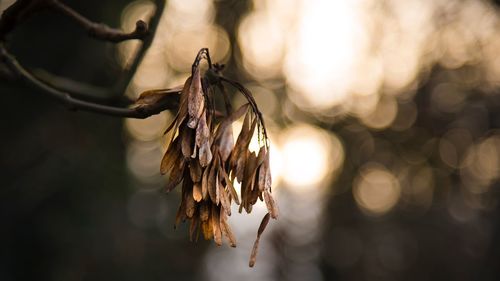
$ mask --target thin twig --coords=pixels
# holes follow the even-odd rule
[[[47,7],[48,5],[47,0],[17,0],[11,5],[6,9],[3,12],[0,19],[0,41],[5,40],[6,35],[12,31],[16,26],[31,15],[37,11]]]
[[[39,89],[66,104],[71,109],[88,111],[113,116],[122,117],[143,119],[159,113],[164,110],[176,108],[179,100],[179,95],[172,94],[167,101],[161,104],[161,106],[141,106],[130,108],[123,108],[105,105],[82,100],[73,97],[69,94],[60,90],[56,89],[41,81],[34,76],[21,66],[17,60],[12,55],[11,56],[1,43],[0,45],[0,58],[15,75],[19,76],[23,81],[32,86]]]
[[[120,79],[117,83],[115,87],[113,92],[120,94],[124,93],[128,85],[132,79],[145,56],[147,51],[151,45],[156,33],[157,28],[165,7],[165,0],[155,0],[155,13],[151,18],[149,22],[149,36],[148,36],[142,40],[142,46],[135,55],[133,60],[130,64],[125,70]]]
[[[35,69],[28,68],[28,71],[34,75],[39,80],[57,89],[68,93],[74,97],[79,98],[90,101],[94,101],[100,103],[108,104],[116,101],[116,97],[110,97],[111,93],[109,89],[78,81],[63,76],[59,76],[49,72],[47,70],[40,68],[33,68]]]
[[[148,36],[149,32],[147,23],[141,20],[137,20],[135,30],[129,33],[126,33],[118,29],[112,28],[104,24],[94,22],[86,18],[68,6],[56,0],[53,0],[51,6],[74,20],[83,27],[87,30],[89,36],[99,39],[117,43],[127,40],[136,39],[140,39],[142,40]]]

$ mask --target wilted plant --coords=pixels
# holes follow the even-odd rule
[[[153,90],[142,93],[136,104],[143,107],[158,107],[170,95],[180,92],[180,104],[175,118],[165,133],[173,132],[167,150],[161,162],[160,170],[162,174],[168,174],[169,179],[165,191],[170,191],[182,183],[181,202],[176,216],[175,225],[182,221],[190,220],[189,234],[191,240],[196,240],[201,232],[205,239],[213,239],[217,245],[221,245],[224,236],[232,247],[236,247],[236,241],[226,218],[231,215],[231,206],[233,202],[239,205],[239,213],[244,210],[249,214],[258,199],[265,201],[268,211],[261,223],[251,256],[249,265],[254,266],[260,236],[268,223],[270,217],[276,219],[278,215],[277,207],[271,194],[271,174],[269,160],[269,142],[263,118],[250,91],[237,82],[227,79],[221,75],[222,66],[211,62],[208,49],[204,48],[200,50],[193,64],[191,76],[187,79],[182,87],[164,90]],[[223,84],[228,84],[238,90],[247,99],[246,103],[234,111]],[[232,123],[243,117],[243,124],[236,141],[234,143]],[[258,153],[249,151],[249,143],[256,132],[260,148]],[[222,114],[215,106],[218,93],[224,101],[226,114]],[[199,64],[204,58],[208,62],[208,67],[203,76]],[[235,180],[240,183],[241,200],[234,186]]]

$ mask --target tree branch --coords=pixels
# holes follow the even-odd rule
[[[88,35],[97,39],[104,40],[117,43],[127,40],[135,39],[139,39],[143,40],[147,36],[149,35],[149,32],[147,23],[141,20],[137,20],[135,30],[129,33],[125,33],[121,30],[112,28],[104,24],[94,22],[86,18],[68,6],[62,3],[57,0],[51,0],[51,7],[57,10],[66,15],[74,20],[88,31]]]
[[[155,36],[157,28],[165,7],[165,0],[155,0],[156,9],[154,14],[150,20],[149,25],[149,36],[148,36],[142,40],[142,46],[135,55],[133,60],[130,64],[125,70],[120,79],[114,88],[114,93],[124,93],[128,85],[132,79],[145,56],[147,51],[151,45]]]
[[[1,15],[0,22],[0,59],[11,73],[10,77],[22,79],[26,83],[40,90],[64,103],[69,109],[89,111],[113,116],[142,119],[159,113],[164,110],[177,108],[179,100],[179,92],[175,92],[163,99],[160,103],[145,105],[139,105],[129,108],[117,107],[103,104],[115,99],[118,94],[122,95],[136,71],[152,42],[165,5],[165,0],[155,0],[156,8],[154,15],[150,19],[150,29],[144,21],[139,20],[134,31],[130,33],[124,33],[120,30],[111,28],[106,25],[92,22],[75,11],[57,0],[18,0]],[[99,39],[116,42],[132,39],[141,39],[143,43],[131,64],[124,72],[112,91],[107,91],[115,94],[103,97],[104,89],[65,78],[55,76],[41,70],[41,76],[49,77],[49,82],[41,80],[28,71],[6,50],[2,42],[7,34],[13,30],[17,24],[33,13],[44,8],[54,8],[75,20],[87,30],[89,36]]]
[[[94,101],[99,103],[108,104],[114,102],[116,99],[116,97],[110,97],[111,93],[109,89],[78,81],[63,76],[59,76],[49,72],[47,70],[40,68],[27,68],[27,70],[41,81],[61,91],[66,92],[75,97],[90,101]]]
[[[4,10],[0,19],[0,41],[5,40],[5,36],[10,32],[21,22],[33,13],[48,6],[47,5],[46,1],[38,0],[18,0],[15,2],[5,10]]]
[[[105,105],[82,100],[73,97],[68,93],[54,88],[38,79],[20,65],[18,61],[4,48],[3,44],[0,44],[0,58],[14,74],[18,76],[26,83],[46,93],[62,102],[71,109],[88,111],[113,116],[122,117],[143,119],[161,112],[168,109],[173,109],[177,107],[179,100],[179,94],[173,94],[166,99],[163,103],[152,106],[140,106],[129,108],[123,108]]]

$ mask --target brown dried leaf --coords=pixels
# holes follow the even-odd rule
[[[219,174],[216,167],[213,169],[216,170],[215,173],[215,192],[216,200],[215,205],[219,205],[221,198],[220,190],[221,186],[220,180],[219,178]]]
[[[211,199],[214,204],[217,204],[216,185],[216,178],[215,174],[217,171],[218,164],[217,157],[216,159],[212,164],[211,169],[210,167],[210,172],[207,179],[208,184],[207,187],[209,195]]]
[[[260,166],[265,161],[266,155],[266,150],[265,146],[261,146],[258,153],[257,160],[257,164],[255,165]]]
[[[250,190],[254,189],[253,188],[253,183],[257,167],[257,158],[255,154],[255,152],[248,153],[248,157],[245,165],[244,178],[243,176],[242,187],[243,185],[245,190],[251,189]]]
[[[216,205],[212,204],[211,220],[213,232],[214,240],[217,245],[220,246],[222,245],[222,235],[220,227],[220,220],[219,213],[219,209]]]
[[[209,202],[205,201],[203,201],[200,206],[200,220],[203,221],[203,222],[208,220],[209,219],[210,211],[211,211],[210,208],[211,204]]]
[[[201,81],[200,68],[198,67],[195,71],[193,75],[192,81],[189,89],[188,104],[188,111],[189,117],[188,121],[187,126],[193,129],[195,129],[198,123],[199,118],[202,113],[204,109],[204,98]]]
[[[185,178],[183,184],[182,188],[183,192],[183,200],[185,201],[186,209],[186,215],[188,218],[192,218],[196,210],[196,203],[192,195],[193,193],[193,184],[190,178]]]
[[[249,122],[250,114],[246,114],[243,123],[242,128],[239,134],[233,150],[230,157],[230,166],[234,168],[235,167],[237,167],[237,163],[241,153],[247,149],[243,149],[243,143],[249,127]]]
[[[227,126],[223,131],[219,141],[219,149],[222,160],[224,162],[228,159],[234,147],[233,131],[232,126]]]
[[[197,217],[196,215],[192,217],[189,229],[189,235],[191,243],[193,240],[194,242],[194,234],[197,228],[199,222]]]
[[[248,149],[248,147],[254,134],[257,123],[257,118],[254,118],[251,125],[250,130],[247,131],[244,136],[245,137],[243,145],[244,149]]]
[[[220,184],[220,179],[217,180],[219,181],[218,188],[219,195],[221,206],[222,204],[223,209],[225,209],[228,216],[232,215],[231,214],[231,204],[229,200],[229,197],[227,193],[222,184],[221,182]]]
[[[259,174],[255,173],[255,176],[253,180],[252,187],[252,197],[251,204],[255,204],[257,201],[261,193],[261,192],[258,187],[258,181],[257,177],[258,175]]]
[[[265,161],[264,161],[266,173],[265,180],[265,190],[271,190],[272,182],[272,177],[270,168],[269,157],[269,153],[270,152],[266,153]]]
[[[239,108],[235,111],[234,111],[221,122],[217,131],[217,138],[220,138],[223,134],[225,129],[229,126],[235,121],[240,118],[247,112],[250,103],[246,103]]]
[[[193,198],[196,202],[200,202],[202,200],[202,196],[201,183],[199,182],[195,183],[194,182],[193,189]]]
[[[248,103],[243,105],[229,116],[222,121],[218,128],[216,136],[217,142],[220,148],[219,149],[221,155],[224,162],[228,159],[234,147],[233,130],[231,124],[236,120],[240,118],[248,109],[249,105]]]
[[[209,240],[213,238],[213,231],[212,226],[211,219],[209,216],[209,219],[201,223],[202,233],[204,237],[205,240]]]
[[[279,211],[278,212],[278,208],[272,196],[267,189],[263,192],[264,196],[264,200],[267,207],[268,211],[270,215],[273,219],[277,219]]]
[[[177,114],[176,114],[174,119],[167,128],[164,132],[164,136],[166,134],[173,129],[175,125],[176,125],[179,118],[179,112],[178,110]]]
[[[259,191],[264,191],[265,187],[266,171],[265,163],[264,163],[259,167],[258,172],[258,183],[257,181]]]
[[[185,127],[180,128],[181,146],[182,153],[185,158],[189,158],[191,156],[192,152],[192,148],[193,144],[192,145],[193,137],[193,130],[189,128]]]
[[[248,158],[250,154],[247,149],[241,153],[240,154],[236,161],[236,165],[233,169],[233,172],[236,177],[237,181],[241,183],[243,180],[244,179],[245,165],[247,165],[248,159],[246,158]]]
[[[264,231],[267,226],[270,219],[270,215],[269,213],[264,216],[258,229],[258,231],[257,236],[260,237]]]
[[[179,95],[182,91],[183,86],[178,86],[178,87],[166,89],[159,89],[149,90],[142,93],[140,95],[136,101],[135,100],[135,105],[140,106],[154,106],[162,103],[167,99],[174,97],[176,97],[172,95]]]
[[[193,182],[201,182],[203,173],[202,168],[199,163],[199,162],[195,160],[196,161],[190,161],[190,175]]]
[[[235,189],[226,172],[222,167],[223,166],[219,166],[219,170],[222,175],[227,187],[231,194],[231,197],[235,200],[236,204],[240,205],[240,199],[239,201],[238,195]]]
[[[203,167],[205,167],[212,161],[213,155],[210,149],[210,145],[208,141],[204,143],[203,143],[199,150],[199,157],[200,165]]]
[[[211,168],[210,164],[209,166],[204,169],[202,179],[202,196],[203,200],[207,200],[209,196],[208,188],[209,182],[209,176]]]
[[[185,82],[181,92],[180,103],[179,105],[179,109],[174,120],[166,130],[164,134],[167,134],[172,128],[176,128],[173,130],[172,139],[175,135],[175,133],[177,129],[180,125],[185,120],[187,113],[187,100],[189,93],[189,89],[192,79],[190,76]]]
[[[177,162],[174,162],[172,167],[169,171],[169,181],[166,186],[165,189],[168,193],[169,192],[173,189],[182,181],[184,173],[185,161],[182,155],[178,154],[176,161]]]
[[[160,167],[160,171],[162,175],[165,174],[170,171],[175,164],[174,164],[177,160],[177,159],[179,152],[180,145],[179,140],[179,138],[176,138],[170,145],[167,150],[162,159]]]
[[[185,205],[183,200],[182,200],[179,206],[176,216],[175,220],[174,229],[178,227],[178,226],[181,221],[185,221],[186,217],[185,213]]]
[[[228,239],[229,243],[231,247],[236,247],[236,240],[234,234],[233,234],[229,225],[227,221],[226,211],[221,208],[220,215],[220,225],[223,236],[226,236]]]
[[[204,143],[209,141],[210,132],[207,124],[206,115],[202,114],[199,120],[198,124],[196,128],[196,134],[195,141],[197,146],[200,147]]]
[[[253,267],[255,265],[258,248],[260,238],[267,225],[268,224],[270,215],[268,214],[266,214],[263,218],[259,227],[256,240],[255,240],[253,248],[251,254],[249,264],[250,267]]]

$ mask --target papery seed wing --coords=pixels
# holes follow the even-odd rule
[[[201,148],[202,143],[209,142],[209,138],[210,134],[209,128],[207,124],[206,115],[202,114],[199,120],[198,124],[196,128],[196,134],[195,141],[197,146]]]
[[[266,170],[265,163],[261,164],[258,170],[258,181],[257,183],[259,191],[263,191],[265,188]]]
[[[179,138],[176,138],[170,145],[167,150],[162,159],[160,167],[160,171],[162,175],[167,173],[172,167],[177,160],[177,159],[179,152],[180,145]]]
[[[246,150],[244,147],[243,143],[249,127],[249,118],[250,118],[249,114],[246,114],[243,123],[242,128],[239,134],[233,150],[230,157],[230,163],[231,167],[236,167],[239,158],[241,153]]]
[[[236,247],[236,240],[234,234],[233,234],[229,225],[227,221],[226,210],[225,212],[224,208],[221,208],[220,215],[220,225],[223,235],[227,237],[230,245],[232,247]]]
[[[254,134],[257,122],[257,118],[254,118],[252,122],[252,124],[249,130],[247,131],[246,132],[244,136],[244,141],[243,145],[244,149],[248,149],[248,147]]]
[[[199,221],[198,218],[197,214],[195,213],[192,218],[191,221],[189,229],[189,233],[190,241],[194,241],[194,235],[196,231],[198,224]]]
[[[239,206],[240,202],[240,199],[239,201],[238,195],[236,191],[225,170],[220,166],[220,175],[221,173],[226,184],[226,186],[230,192],[232,197]]]
[[[196,202],[200,202],[202,199],[202,193],[201,186],[201,182],[198,182],[193,184],[193,198]]]
[[[239,156],[237,159],[236,164],[233,171],[235,175],[237,180],[241,183],[242,182],[244,177],[245,167],[247,165],[249,154],[248,150],[244,150]]]
[[[212,160],[213,156],[212,152],[211,152],[209,143],[208,141],[204,143],[203,143],[199,150],[199,158],[200,164],[202,167],[206,167]]]
[[[205,240],[209,240],[213,238],[213,230],[212,226],[211,217],[208,217],[210,218],[206,221],[203,221],[201,225],[202,227],[202,233],[204,237]]]
[[[225,209],[229,217],[231,214],[231,206],[228,195],[222,184],[221,182],[220,184],[220,179],[217,180],[219,180],[218,189],[219,194],[220,202],[224,210]]]
[[[182,153],[185,158],[189,158],[192,154],[193,130],[189,128],[185,127],[184,127],[180,129],[181,145],[181,147]]]
[[[211,205],[209,202],[205,201],[203,201],[200,206],[200,220],[203,221],[203,222],[208,220],[211,211],[210,207]]]
[[[169,126],[163,134],[167,134],[171,129],[175,129],[173,131],[172,137],[174,136],[177,129],[180,125],[185,120],[187,113],[187,100],[189,93],[189,89],[192,79],[190,76],[185,82],[183,87],[181,93],[179,108],[173,122]]]
[[[179,85],[178,87],[167,89],[160,89],[148,90],[140,94],[138,98],[135,102],[135,105],[140,106],[154,106],[163,103],[168,99],[178,98],[178,96],[181,92],[183,87]]]
[[[215,172],[215,193],[216,199],[215,204],[218,205],[219,205],[221,199],[220,196],[221,196],[220,193],[221,186],[219,176],[219,174],[217,170]],[[216,167],[213,169],[217,169]]]
[[[224,119],[224,121],[219,125],[216,138],[218,141],[222,158],[224,162],[228,159],[234,147],[233,130],[231,124],[242,116],[247,112],[249,104],[247,103],[242,106],[231,114],[231,115]]]
[[[271,190],[272,182],[272,176],[270,168],[269,157],[269,150],[266,155],[265,161],[264,162],[266,171],[265,182],[265,189],[267,190]]]
[[[265,161],[266,155],[266,150],[265,146],[261,146],[258,153],[257,160],[257,164],[255,165],[259,166]]]
[[[219,246],[223,245],[222,244],[222,235],[220,227],[220,220],[219,213],[219,209],[216,205],[212,204],[211,220],[212,224],[213,234],[215,243]]]
[[[216,204],[217,200],[216,193],[216,178],[215,174],[217,169],[217,163],[215,160],[212,165],[210,169],[210,172],[207,179],[208,184],[207,187],[210,198],[213,203]]]
[[[259,227],[257,237],[254,243],[254,244],[250,258],[249,265],[251,267],[253,267],[255,265],[258,248],[260,238],[267,225],[269,221],[269,214],[266,214],[263,218]]]
[[[202,175],[203,171],[201,166],[198,161],[194,160],[193,160],[191,161],[190,162],[190,175],[193,182],[201,182],[202,180]]]
[[[263,192],[264,196],[264,200],[267,207],[268,211],[270,215],[273,219],[277,219],[278,215],[279,212],[276,204],[272,196],[267,189]]]
[[[166,186],[166,191],[169,192],[173,189],[182,181],[184,172],[185,162],[184,158],[182,157],[179,153],[172,167],[169,171],[169,181]]]
[[[186,215],[188,218],[192,218],[196,210],[196,203],[193,197],[193,184],[190,179],[185,179],[183,183],[183,190],[184,198],[186,206]]]
[[[193,75],[192,81],[189,89],[188,104],[188,113],[189,117],[188,121],[187,126],[193,129],[195,129],[198,123],[198,120],[204,108],[204,97],[202,89],[201,79],[199,66],[195,71]]]
[[[244,176],[243,178],[242,185],[244,185],[245,190],[251,189],[253,188],[252,184],[254,179],[256,169],[257,159],[257,158],[254,152],[248,153],[248,157],[245,166]]]
[[[185,220],[186,219],[186,215],[185,206],[184,200],[182,200],[179,206],[176,216],[175,221],[174,228],[177,228],[180,222]]]
[[[234,147],[233,131],[232,126],[228,126],[223,130],[219,143],[219,149],[222,160],[224,162],[228,159]]]
[[[204,169],[202,179],[202,196],[203,200],[208,200],[209,194],[208,190],[209,180],[209,176],[211,168],[210,164],[209,166],[208,166]]]

